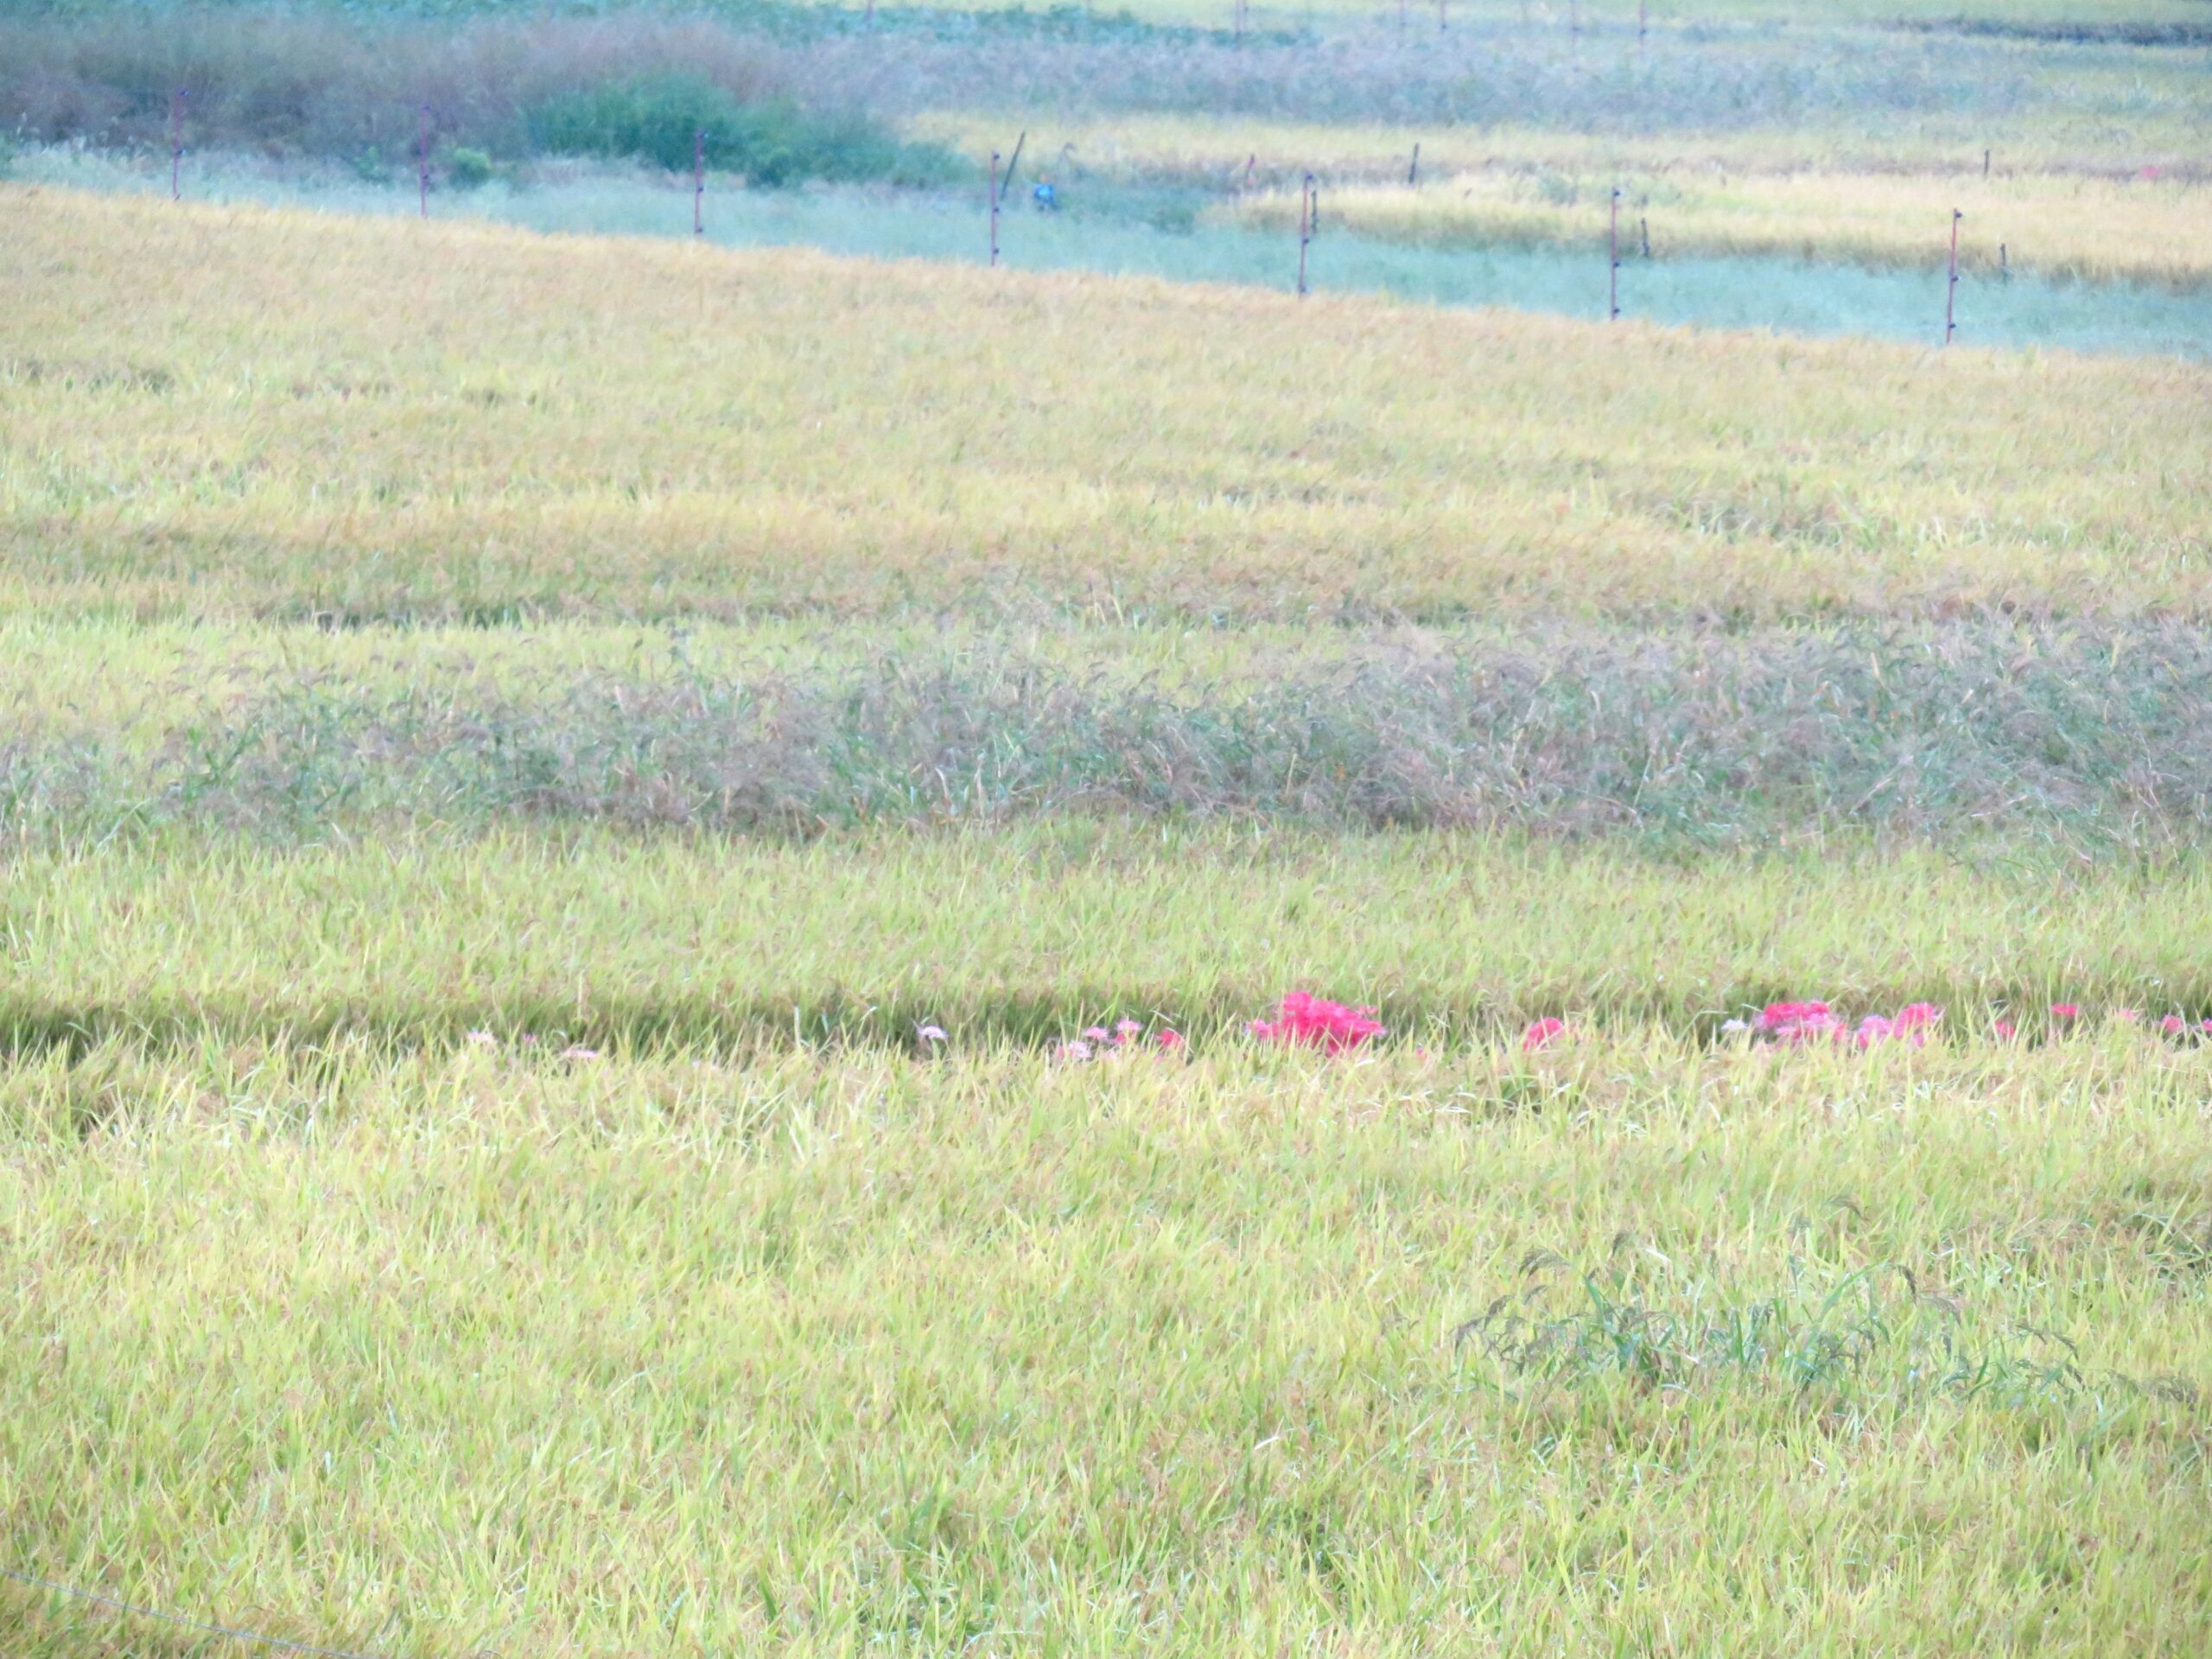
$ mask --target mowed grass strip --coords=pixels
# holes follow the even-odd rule
[[[2199,1654],[2212,1630],[2205,1386],[2212,1378],[2205,1057],[2137,1040],[2029,1052],[1971,1045],[1876,1055],[1704,1053],[1645,1029],[1528,1060],[1493,1047],[1357,1059],[1246,1053],[1064,1068],[999,1049],[935,1064],[877,1052],[724,1065],[697,1054],[564,1063],[503,1047],[411,1058],[378,1044],[230,1046],[168,1056],[125,1044],[18,1061],[0,1077],[0,1510],[14,1565],[166,1608],[388,1655],[893,1652],[1541,1654],[1568,1650]],[[0,1625],[11,1655],[190,1651],[170,1635],[8,1586]]]
[[[11,190],[0,275],[12,302],[0,325],[0,607],[130,616],[317,615],[335,622],[557,615],[1073,613],[1220,621],[1519,613],[1759,617],[1937,610],[1985,601],[2058,610],[2204,612],[2211,576],[2203,529],[2212,485],[2204,365],[1793,341],[1156,284],[593,239]]]
[[[0,1048],[73,1048],[114,1035],[149,1035],[167,1045],[366,1033],[442,1047],[473,1028],[620,1049],[786,1047],[834,1040],[911,1044],[920,1023],[944,1027],[957,1049],[1006,1040],[1038,1046],[1124,1014],[1164,1020],[1209,1046],[1298,988],[1379,1006],[1398,1043],[1508,1031],[1542,1014],[1601,1025],[1656,1020],[1688,1036],[1777,998],[1832,997],[1852,1017],[1924,999],[1946,1006],[1946,1030],[1971,1036],[2000,1014],[2037,1030],[2053,1001],[2202,1019],[2212,1014],[2202,919],[2212,908],[2201,859],[2079,865],[2015,843],[1948,854],[1847,843],[1762,857],[1712,855],[1685,862],[1444,833],[1332,836],[1174,828],[1106,820],[955,836],[884,835],[789,846],[702,836],[503,833],[283,850],[180,835],[16,856],[0,900]]]

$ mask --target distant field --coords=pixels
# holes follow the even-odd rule
[[[0,321],[3,604],[106,615],[385,619],[938,614],[1174,620],[1457,618],[1546,610],[1594,617],[1923,614],[1999,602],[2053,612],[2202,613],[2208,596],[2204,505],[2212,493],[2202,366],[1759,340],[1214,290],[614,243],[563,243],[486,229],[378,224],[14,190],[1,271],[17,302]]]
[[[2088,281],[2124,280],[2190,286],[2212,282],[2212,184],[2148,177],[2112,181],[2037,175],[1983,179],[1970,169],[1917,177],[1809,171],[1764,175],[1686,168],[1666,171],[1500,172],[1433,175],[1427,183],[1357,186],[1328,193],[1331,221],[1360,234],[1417,243],[1473,245],[1501,240],[1588,244],[1605,219],[1612,190],[1618,188],[1628,257],[1778,252],[1866,263],[1940,268],[1948,262],[1953,211],[1962,213],[1957,248],[1961,269],[1987,275],[2013,270]],[[1300,210],[1298,194],[1278,188],[1224,210],[1237,224],[1294,230]]]

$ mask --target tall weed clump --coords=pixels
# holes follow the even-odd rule
[[[901,143],[885,126],[856,111],[810,111],[785,97],[745,99],[701,75],[664,72],[620,81],[575,87],[537,102],[524,114],[528,145],[535,153],[630,158],[674,170],[692,166],[696,140],[703,138],[707,156],[717,168],[743,173],[751,182],[775,187],[809,179],[845,181],[938,182],[950,175],[955,162],[948,153],[933,146]]]

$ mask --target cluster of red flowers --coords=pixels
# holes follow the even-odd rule
[[[1853,1025],[1826,1001],[1771,1002],[1748,1020],[1730,1020],[1721,1029],[1757,1044],[1777,1047],[1829,1043],[1865,1050],[1895,1041],[1916,1048],[1928,1044],[1943,1014],[1937,1004],[1908,1003],[1892,1014],[1868,1014]],[[1262,1043],[1318,1048],[1335,1056],[1359,1047],[1386,1031],[1371,1007],[1352,1006],[1297,991],[1284,995],[1274,1017],[1250,1021],[1249,1033]],[[1055,1059],[1083,1061],[1144,1049],[1171,1055],[1182,1050],[1185,1039],[1170,1027],[1147,1032],[1139,1021],[1124,1018],[1111,1030],[1095,1027],[1053,1046]],[[1574,1039],[1578,1033],[1559,1016],[1546,1016],[1527,1026],[1519,1043],[1523,1052],[1535,1052]],[[2179,1014],[2168,1014],[2157,1023],[2165,1036],[2212,1039],[2212,1018],[2194,1025]],[[2049,1026],[2053,1035],[2063,1036],[2075,1028],[2083,1011],[2076,1003],[2054,1003],[2049,1008]],[[2018,1035],[2014,1020],[1996,1017],[1990,1028],[1999,1039],[2011,1040]],[[2144,1020],[2139,1010],[2115,1007],[2108,1016],[2116,1024],[2136,1025]],[[925,1026],[920,1034],[928,1042],[945,1040],[941,1029]]]
[[[1385,1031],[1371,1007],[1357,1007],[1315,997],[1302,992],[1292,992],[1283,996],[1276,1019],[1251,1021],[1249,1030],[1259,1040],[1293,1046],[1317,1046],[1333,1055],[1357,1046]]]
[[[1887,1040],[1903,1040],[1916,1047],[1925,1045],[1942,1014],[1936,1005],[1923,1002],[1907,1005],[1893,1015],[1869,1014],[1853,1027],[1825,1001],[1767,1004],[1751,1021],[1730,1021],[1726,1029],[1784,1046],[1824,1041],[1848,1041],[1862,1050]]]

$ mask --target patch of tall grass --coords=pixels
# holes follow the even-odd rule
[[[1129,812],[1340,828],[1485,826],[1554,835],[1614,834],[1668,847],[1759,846],[1820,834],[1941,840],[2023,835],[2104,853],[2193,845],[2212,817],[2212,774],[2199,737],[2212,713],[2212,651],[2195,628],[2044,631],[1985,622],[1911,633],[1863,628],[1694,635],[1527,630],[1506,637],[1423,636],[1257,659],[1236,683],[1209,679],[1171,691],[1110,653],[1085,669],[1003,636],[906,657],[845,643],[865,664],[813,670],[528,677],[474,690],[444,676],[382,690],[315,673],[226,679],[212,705],[172,696],[148,731],[105,726],[26,686],[24,736],[0,749],[0,832],[17,840],[101,836],[185,823],[280,837],[336,836],[378,824],[587,820],[801,836],[867,823],[986,823],[1057,813]]]

